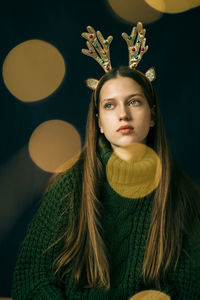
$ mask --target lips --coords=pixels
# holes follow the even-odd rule
[[[127,125],[123,126],[122,126],[116,131],[122,134],[128,134],[132,133],[134,128],[132,126]]]
[[[121,126],[117,131],[126,130],[131,130],[134,128],[132,126],[126,125],[125,126]]]

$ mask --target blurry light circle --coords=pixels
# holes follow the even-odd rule
[[[51,120],[45,122],[41,124],[35,129],[30,138],[29,143],[29,153],[32,159],[37,166],[44,170],[48,172],[57,172],[57,169],[67,161],[73,158],[77,153],[81,151],[81,139],[79,134],[77,130],[70,124],[64,121],[60,120]]]
[[[140,21],[144,23],[151,23],[159,19],[162,15],[163,14],[159,12],[151,7],[143,0],[108,0],[108,3],[112,9],[115,14],[124,20],[129,23],[136,23]]]
[[[81,152],[77,152],[77,153],[70,158],[71,159],[66,160],[63,164],[59,165],[59,167],[55,169],[54,173],[55,171],[55,173],[59,173],[71,168],[76,162],[79,159]]]
[[[155,290],[147,290],[137,293],[128,300],[146,300],[150,299],[159,300],[170,300],[171,298],[166,294],[162,292]]]
[[[200,0],[175,0],[177,1],[171,0],[156,0],[158,1],[152,0],[145,0],[145,2],[153,8],[161,12],[166,13],[178,13],[186,11],[192,8],[196,7],[200,5]]]
[[[141,198],[146,196],[156,189],[160,181],[162,171],[160,159],[153,149],[143,144],[135,143],[125,147],[117,147],[113,153],[108,161],[106,168],[106,173],[108,181],[112,188],[119,194],[124,197],[131,198]]]
[[[20,100],[26,102],[38,101],[47,97],[53,93],[60,85],[65,75],[65,63],[63,57],[56,47],[44,41],[35,39],[26,41],[18,45],[11,50],[6,57],[3,64],[3,76],[4,82],[10,93]]]

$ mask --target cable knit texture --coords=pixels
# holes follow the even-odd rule
[[[45,251],[59,236],[65,229],[70,218],[70,211],[78,208],[70,200],[71,190],[75,184],[81,195],[81,182],[83,170],[83,164],[79,163],[69,171],[58,175],[51,187],[46,194],[40,206],[28,228],[25,239],[20,248],[20,252],[14,274],[12,289],[12,296],[14,300],[23,300],[27,299],[48,300],[64,299],[75,300],[81,299],[100,300],[112,299],[119,300],[128,299],[141,290],[155,288],[144,285],[141,274],[145,245],[147,237],[151,214],[153,201],[153,193],[143,198],[137,199],[133,199],[122,197],[112,189],[107,180],[105,175],[102,179],[101,186],[100,199],[103,205],[102,218],[102,223],[104,231],[104,238],[108,251],[108,256],[110,267],[111,287],[109,290],[101,289],[87,289],[69,286],[67,278],[65,285],[60,285],[54,277],[52,273],[52,263],[57,256],[61,248],[61,243]],[[171,299],[182,300],[198,300],[200,296],[200,272],[199,255],[199,248],[195,248],[195,255],[191,258],[184,251],[181,255],[176,271],[169,273],[167,284],[162,287],[162,291],[171,296]],[[98,149],[101,160],[105,168],[108,161],[113,151],[106,144]],[[194,247],[193,243],[188,243],[188,253],[193,253]],[[76,183],[78,178],[79,185]],[[199,239],[199,231],[197,235]]]

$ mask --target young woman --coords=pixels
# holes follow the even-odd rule
[[[154,289],[166,293],[171,299],[182,300],[197,300],[200,296],[200,261],[199,257],[200,243],[200,201],[198,189],[180,168],[175,164],[170,155],[158,101],[152,84],[141,72],[125,67],[119,67],[108,72],[101,78],[93,94],[88,115],[85,145],[80,156],[71,168],[59,174],[49,187],[37,212],[28,228],[15,269],[12,292],[13,299],[109,299],[127,300],[140,291]],[[135,143],[142,144],[152,148],[159,157],[162,167],[162,173],[157,188],[142,198],[129,198],[119,194],[109,184],[106,174],[106,167],[112,154],[119,149]],[[134,176],[134,168],[128,168],[131,163],[121,160],[121,169],[113,163],[110,170],[117,179],[120,172],[129,176]]]

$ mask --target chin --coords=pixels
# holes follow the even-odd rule
[[[134,143],[146,144],[146,139],[142,140],[130,139],[129,140],[119,141],[115,143],[112,144],[123,147],[124,146],[128,146]]]
[[[127,146],[132,144],[133,143],[139,143],[141,142],[135,139],[131,138],[126,137],[128,138],[123,139],[125,140],[119,141],[118,145],[119,144],[121,146]]]
[[[123,141],[111,142],[112,144],[118,147],[128,146],[134,143],[138,143],[138,141],[130,140],[132,141]]]

